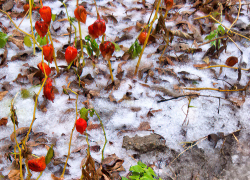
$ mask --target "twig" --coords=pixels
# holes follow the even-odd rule
[[[197,143],[193,144],[187,148],[179,154],[178,155],[174,160],[169,163],[167,167],[168,167],[177,159],[184,153],[188,150],[197,145],[202,141],[208,138],[206,137],[208,136],[204,137],[196,142]]]
[[[239,7],[238,14],[235,20],[231,25],[228,30],[227,33],[229,33],[229,32],[232,27],[237,21],[239,17],[241,9],[241,0],[239,0]]]
[[[203,90],[212,90],[222,92],[231,92],[242,91],[246,91],[246,90],[250,83],[250,80],[249,80],[246,86],[242,89],[238,89],[228,90],[224,89],[210,88],[195,88],[183,87],[183,89],[192,90],[198,91]]]
[[[200,68],[198,69],[206,69],[218,67],[222,67],[234,69],[240,69],[238,67],[234,67],[223,65],[211,65],[213,66],[208,66]],[[240,70],[249,71],[249,69],[248,69],[243,68]]]
[[[220,37],[210,40],[198,45],[198,47],[202,46],[211,42],[221,39],[226,38],[228,36],[224,36]]]
[[[210,15],[200,17],[193,19],[196,20],[201,19],[209,17],[218,23],[226,29],[228,30],[230,28],[228,28],[222,24],[222,23],[217,20],[211,15],[209,14]],[[232,31],[232,33],[240,36],[250,41],[250,38],[249,38],[234,31],[230,30],[231,33]]]

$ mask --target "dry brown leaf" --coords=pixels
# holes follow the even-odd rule
[[[17,170],[13,169],[9,172],[8,176],[9,180],[20,180],[20,170]]]
[[[19,137],[17,136],[22,135],[27,134],[27,133],[29,129],[29,127],[22,127],[16,130],[16,137]],[[14,132],[13,132],[10,137],[11,141],[14,142],[15,136]]]
[[[51,174],[51,176],[52,180],[63,180],[65,179],[61,177],[57,177],[53,174]]]
[[[151,129],[151,127],[149,123],[150,122],[141,122],[137,130],[141,131],[145,131]]]
[[[0,68],[7,64],[7,57],[8,51],[6,47],[5,48],[4,53],[0,55],[0,60],[1,58],[0,63]]]
[[[19,49],[20,50],[25,50],[23,42],[25,41],[23,40],[22,40],[15,38],[12,36],[11,35],[8,39],[8,41],[9,41],[15,44]]]
[[[8,122],[8,118],[7,117],[3,117],[0,121],[0,126],[6,126],[7,122]]]
[[[1,91],[0,94],[0,102],[8,92],[9,91]]]

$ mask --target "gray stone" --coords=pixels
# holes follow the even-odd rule
[[[122,147],[128,150],[133,150],[137,151],[141,153],[145,153],[156,150],[159,151],[164,151],[166,148],[165,142],[166,143],[165,139],[161,136],[157,134],[152,134],[150,135],[149,135],[141,137],[137,135],[136,136],[131,138],[128,136],[124,136],[123,139],[123,143]]]

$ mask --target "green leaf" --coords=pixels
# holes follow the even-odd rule
[[[219,25],[217,29],[218,29],[218,32],[222,35],[226,34],[225,33],[225,30],[223,26]]]
[[[0,38],[0,48],[6,47],[5,46],[7,42],[5,39]]]
[[[95,112],[93,109],[91,109],[89,114],[92,118]]]
[[[7,34],[4,33],[0,31],[0,38],[3,39],[7,39]]]
[[[88,42],[87,45],[86,49],[89,56],[92,56],[93,52],[93,51],[90,46]]]
[[[140,176],[136,176],[133,175],[131,176],[128,177],[132,180],[136,180],[139,179]]]
[[[143,163],[140,161],[139,160],[137,164],[141,166],[143,168],[147,168],[147,165]]]
[[[87,121],[88,119],[88,112],[89,110],[85,108],[81,108],[80,111],[80,117],[83,119]]]
[[[30,92],[26,89],[22,89],[21,92],[21,97],[24,99],[26,99],[30,97],[31,96]]]
[[[47,153],[46,158],[45,156],[45,161],[46,165],[50,163],[51,160],[54,156],[53,144],[52,144]]]
[[[91,39],[90,35],[86,35],[88,36],[85,36],[85,40],[91,41]]]
[[[37,38],[37,42],[42,46],[47,44],[46,37],[42,38],[38,35]]]
[[[218,15],[220,15],[220,12],[219,14],[216,10],[215,12],[212,12],[212,16],[215,17]]]
[[[115,51],[118,52],[121,50],[119,46],[119,45],[114,42],[112,42],[115,46]]]
[[[99,49],[99,47],[96,41],[95,40],[95,39],[91,41],[91,46],[94,52],[95,51],[98,49]]]
[[[144,171],[144,169],[139,165],[134,165],[136,166],[132,166],[129,170],[134,172],[143,173]]]
[[[156,175],[152,168],[150,166],[147,170],[151,175],[156,176]]]
[[[52,14],[51,18],[53,22],[54,20],[55,22],[56,16],[56,14]]]
[[[32,41],[31,41],[29,36],[25,36],[24,39],[24,44],[28,47],[32,47]]]
[[[123,176],[121,180],[130,180],[128,178],[124,177]]]

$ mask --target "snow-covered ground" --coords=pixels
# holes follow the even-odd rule
[[[128,131],[124,133],[118,133],[122,130],[133,130],[139,127],[141,122],[149,122],[151,129],[165,138],[168,147],[179,152],[184,150],[181,143],[194,141],[214,133],[221,132],[228,134],[240,129],[246,132],[250,129],[249,116],[249,96],[245,96],[245,102],[239,109],[225,99],[220,99],[220,108],[218,98],[200,96],[200,98],[192,98],[187,118],[189,123],[183,125],[188,105],[188,98],[181,98],[161,103],[156,103],[160,100],[159,95],[167,99],[172,97],[166,95],[162,92],[143,86],[145,80],[127,78],[124,76],[118,89],[114,90],[112,93],[117,102],[128,92],[132,92],[133,99],[116,103],[109,100],[110,93],[103,89],[110,81],[104,78],[97,78],[97,68],[103,69],[109,74],[109,70],[104,60],[100,60],[94,70],[91,65],[84,67],[81,78],[90,73],[95,79],[91,85],[85,85],[87,89],[100,91],[100,96],[89,100],[90,105],[99,113],[104,125],[108,141],[105,151],[105,156],[115,153],[120,158],[125,160],[123,165],[127,172],[130,166],[136,164],[136,160],[131,157],[136,151],[122,149],[123,136],[148,135],[152,131]],[[36,119],[32,129],[35,132],[46,132],[49,146],[52,138],[57,140],[54,149],[56,158],[63,158],[68,152],[68,146],[70,135],[75,119],[75,111],[66,111],[75,107],[75,101],[70,100],[68,95],[64,95],[62,86],[67,86],[68,82],[74,80],[75,77],[66,78],[66,75],[62,75],[58,78],[54,78],[54,86],[58,89],[59,93],[55,95],[54,103],[50,102],[47,106],[47,112],[36,110]],[[0,127],[0,148],[12,143],[9,138],[14,129],[10,119],[10,107],[11,101],[15,94],[25,88],[34,94],[38,92],[40,86],[22,85],[13,82],[19,74],[28,68],[23,64],[36,67],[41,60],[41,53],[37,53],[35,57],[30,58],[25,61],[10,61],[11,57],[21,51],[10,42],[7,59],[9,60],[7,66],[0,69],[0,88],[4,87],[1,83],[8,82],[14,86],[0,102],[0,119],[8,116],[8,125]],[[125,11],[129,8],[145,8],[135,0],[112,1],[116,8],[107,5],[108,0],[97,1],[97,7],[108,6],[112,10],[108,13],[116,17],[118,24],[113,24],[110,20],[107,24],[106,40],[114,41],[116,36],[121,37],[123,34],[122,30],[130,26],[135,26],[137,21],[147,22],[151,12],[153,0],[146,1],[150,8],[143,14],[139,11]],[[190,73],[193,78],[202,78],[195,87],[214,87],[214,86],[223,88],[228,83],[215,79],[209,69],[199,70],[193,67],[193,64],[203,64],[202,57],[211,44],[207,44],[202,47],[202,52],[193,55],[189,55],[190,61],[183,63],[174,62],[175,66],[167,66],[179,76],[178,72],[185,71]],[[152,86],[160,86],[178,93],[174,86],[179,84],[178,80],[172,76],[159,74],[154,68],[159,67],[158,60],[161,54],[154,54],[148,58],[147,55],[155,52],[162,40],[157,40],[157,43],[147,46],[142,57],[140,67],[150,67],[154,72],[154,78],[161,80],[161,84],[155,84],[152,78],[148,78],[147,85]],[[32,98],[24,99],[19,95],[15,100],[14,106],[18,117],[19,127],[29,127],[32,120],[34,108],[34,102]],[[85,148],[79,153],[72,153],[68,162],[70,175],[66,175],[64,179],[75,179],[81,177],[81,161],[86,156]],[[86,24],[81,24],[84,38],[88,33],[88,26],[96,20],[96,10],[91,1],[87,1],[87,9],[89,13]],[[104,146],[104,137],[101,128],[88,131],[90,144]],[[233,43],[228,42],[227,51],[220,54],[218,64],[224,64],[229,55],[238,57],[240,53]],[[234,85],[237,81],[238,72],[231,69],[224,68],[220,78],[227,76],[227,81]],[[71,150],[86,145],[85,137],[74,131]],[[64,10],[60,1],[45,1],[44,5],[50,6],[53,14],[57,14]],[[238,41],[237,44],[243,52],[243,61],[248,65],[250,61],[250,52],[249,41],[247,47]],[[0,171],[4,175],[9,174],[11,162],[3,157],[0,166]],[[129,48],[139,33],[134,29],[129,32],[134,38],[130,40],[125,40],[118,44]],[[54,43],[56,50],[68,43],[68,36],[53,37],[59,41]],[[198,144],[199,147],[210,153],[214,151],[213,146],[206,140]],[[129,69],[134,69],[138,58],[127,62],[122,68],[126,75]],[[47,149],[43,146],[33,147],[33,154],[40,156],[46,155]],[[152,154],[140,157],[142,161],[149,164],[159,160]],[[198,91],[202,95],[225,97],[223,92],[211,91]],[[26,17],[19,27],[30,34],[30,20]],[[245,86],[249,80],[249,75],[248,71],[242,71],[241,85]],[[0,22],[6,27],[13,26],[6,16],[1,13]],[[118,64],[123,61],[112,58],[112,65],[114,77],[117,73]],[[75,1],[68,1],[68,11],[70,16],[74,16]],[[40,179],[45,180],[51,179],[51,170],[47,168]],[[86,96],[79,96],[78,103],[78,109],[84,107],[83,102],[87,100]],[[96,161],[101,162],[101,151],[90,153]],[[69,25],[66,20],[61,27],[60,34],[67,33],[66,29]],[[154,167],[159,176],[166,176],[167,168],[161,170]],[[188,4],[178,11],[181,12],[190,10],[192,5]],[[249,24],[249,16],[239,17],[244,23]],[[236,153],[233,163],[245,163],[245,161],[239,161]],[[147,117],[148,112],[153,110],[160,110],[153,113],[153,117]],[[113,56],[118,58],[125,52],[115,52]],[[229,96],[237,99],[240,93],[236,92]],[[98,123],[97,118],[90,118],[89,123]],[[57,65],[66,65],[66,61],[60,60]],[[223,24],[229,27],[230,23],[224,19]],[[132,17],[128,22],[122,19],[128,16]],[[42,93],[39,97],[40,103],[44,100]],[[22,19],[14,19],[15,23],[19,24]],[[141,109],[135,112],[130,109],[137,107]],[[214,68],[216,74],[219,74],[219,68]],[[20,11],[20,8],[14,7],[14,11]],[[75,99],[75,95],[71,93],[70,98]],[[33,178],[40,174],[33,172]],[[99,14],[105,15],[101,8]],[[219,149],[222,144],[222,141],[217,145]],[[246,6],[243,6],[243,12],[246,12]],[[193,42],[185,40],[191,46]],[[177,36],[172,43],[177,43]],[[193,86],[190,82],[186,87]],[[5,50],[0,49],[0,55]],[[170,55],[176,55],[171,50]],[[182,131],[187,131],[184,137]],[[243,137],[242,142],[248,142]],[[11,31],[10,27],[8,35],[11,35]],[[165,24],[170,26],[173,22]],[[25,50],[31,49],[25,46]],[[34,17],[38,16],[36,11]],[[246,165],[245,170],[250,166]],[[170,9],[170,13],[175,11]],[[52,67],[56,66],[52,63]],[[33,27],[35,22],[34,18]]]

